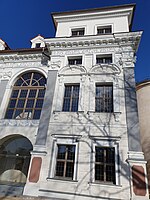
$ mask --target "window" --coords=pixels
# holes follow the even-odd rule
[[[96,87],[95,105],[95,111],[98,112],[113,112],[113,88],[112,84],[103,85],[97,84]]]
[[[40,48],[41,43],[36,43],[35,49],[36,48]]]
[[[73,58],[68,58],[68,64],[71,65],[78,65],[82,64],[82,57],[71,57]]]
[[[115,181],[115,148],[113,147],[96,147],[95,152],[95,181],[109,182],[115,184],[116,184]]]
[[[104,34],[108,34],[112,33],[112,29],[111,26],[107,26],[105,27],[97,27],[97,34],[99,35]]]
[[[75,145],[64,145],[58,144],[58,149],[56,165],[56,171],[55,175],[56,177],[60,177],[64,178],[73,179],[74,170],[75,156]]]
[[[6,113],[5,118],[8,119],[39,119],[40,117],[41,112],[44,98],[45,92],[45,87],[46,81],[45,77],[41,74],[36,72],[28,72],[30,73],[26,73],[19,77],[14,86],[12,92],[8,107]]]
[[[63,104],[63,111],[77,112],[78,110],[78,106],[79,94],[79,90],[80,86],[78,85],[65,85],[64,101]]]
[[[96,56],[96,64],[108,64],[112,63],[112,55],[100,55]]]
[[[71,30],[72,36],[83,36],[85,32],[85,29],[84,28],[81,28],[77,29],[73,29]]]

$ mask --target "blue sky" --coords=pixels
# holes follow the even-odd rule
[[[150,78],[150,69],[149,56],[150,39],[149,41],[150,33],[150,24],[149,20],[150,8],[150,0],[0,0],[0,36],[12,49],[21,48],[30,48],[30,40],[39,34],[40,34],[47,38],[55,36],[55,32],[50,13],[52,12],[65,11],[93,8],[108,6],[136,3],[136,7],[133,24],[132,31],[142,30],[144,31],[138,53],[137,54],[137,61],[135,70],[137,82]]]

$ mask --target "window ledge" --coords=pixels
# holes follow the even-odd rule
[[[47,181],[57,181],[61,182],[59,181],[66,182],[77,183],[79,181],[75,180],[65,179],[57,178],[53,177],[55,178],[49,178],[48,176]]]
[[[109,183],[95,182],[89,182],[89,185],[97,185],[107,187],[105,186],[110,187],[121,188],[123,186],[121,185],[117,185]]]
[[[38,126],[39,124],[39,120],[35,120],[31,119],[33,120],[21,119],[1,119],[0,122],[0,126],[24,126],[22,127],[29,126]]]

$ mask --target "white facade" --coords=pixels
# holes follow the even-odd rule
[[[27,180],[24,186],[23,195],[36,196],[43,196],[55,199],[83,199],[87,200],[104,199],[118,200],[141,199],[148,199],[148,195],[145,164],[142,151],[141,152],[136,105],[136,100],[134,88],[134,74],[133,70],[135,61],[135,54],[138,48],[142,32],[130,32],[131,25],[134,9],[134,5],[122,6],[61,13],[55,13],[52,15],[56,29],[56,37],[47,39],[39,36],[31,40],[32,44],[31,49],[18,51],[6,50],[0,52],[1,105],[0,110],[0,145],[2,145],[7,136],[17,135],[26,136],[33,146]],[[47,84],[45,93],[45,97],[42,110],[40,120],[30,119],[6,119],[6,113],[13,86],[20,75],[29,72],[36,72],[40,73],[47,78]],[[96,172],[96,147],[107,151],[108,147],[114,151],[113,171],[114,175],[114,182],[106,180],[100,181]],[[66,179],[66,175],[56,177],[56,167],[58,160],[58,151],[59,145],[71,145],[75,147],[73,166],[73,174],[71,179]],[[110,85],[113,89],[112,96],[112,112],[96,112],[96,90],[97,86],[106,87]],[[67,85],[77,85],[79,88],[78,107],[74,113],[72,110],[64,111],[64,94]],[[74,60],[79,59],[81,63],[70,64],[68,59]],[[102,60],[111,59],[111,62],[97,62],[98,57]],[[107,28],[109,33],[97,34],[98,29],[105,32]],[[104,168],[104,174],[108,177],[108,172]],[[73,37],[72,34],[80,34]],[[79,31],[83,33],[76,33]]]

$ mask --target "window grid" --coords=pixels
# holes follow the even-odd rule
[[[97,33],[98,35],[103,34],[107,34],[112,33],[112,31],[111,26],[107,26],[109,27],[98,27],[97,29]]]
[[[78,110],[78,106],[79,94],[79,90],[80,86],[78,85],[65,85],[65,91],[64,96],[63,109],[61,110],[71,112],[77,112]]]
[[[9,103],[5,117],[7,119],[39,119],[44,99],[45,92],[45,88],[46,80],[41,74],[34,72],[30,72],[32,73],[27,73],[21,76],[16,82],[13,88],[13,89]]]
[[[96,64],[108,64],[112,63],[112,56],[111,55],[109,56],[102,56],[104,57],[100,56],[97,56],[96,59]]]
[[[60,177],[64,178],[73,179],[74,170],[75,154],[75,145],[58,145],[58,149],[56,165],[56,170],[55,177]]]
[[[114,184],[116,183],[115,180],[115,148],[113,147],[96,147],[95,160],[95,181],[109,182]]]
[[[84,27],[83,29],[79,29],[71,30],[72,34],[72,36],[83,36],[85,31]]]
[[[82,64],[82,58],[68,58],[68,64],[71,65],[77,65]]]
[[[98,112],[113,112],[113,86],[111,85],[96,85],[96,89],[95,104],[95,111]]]

